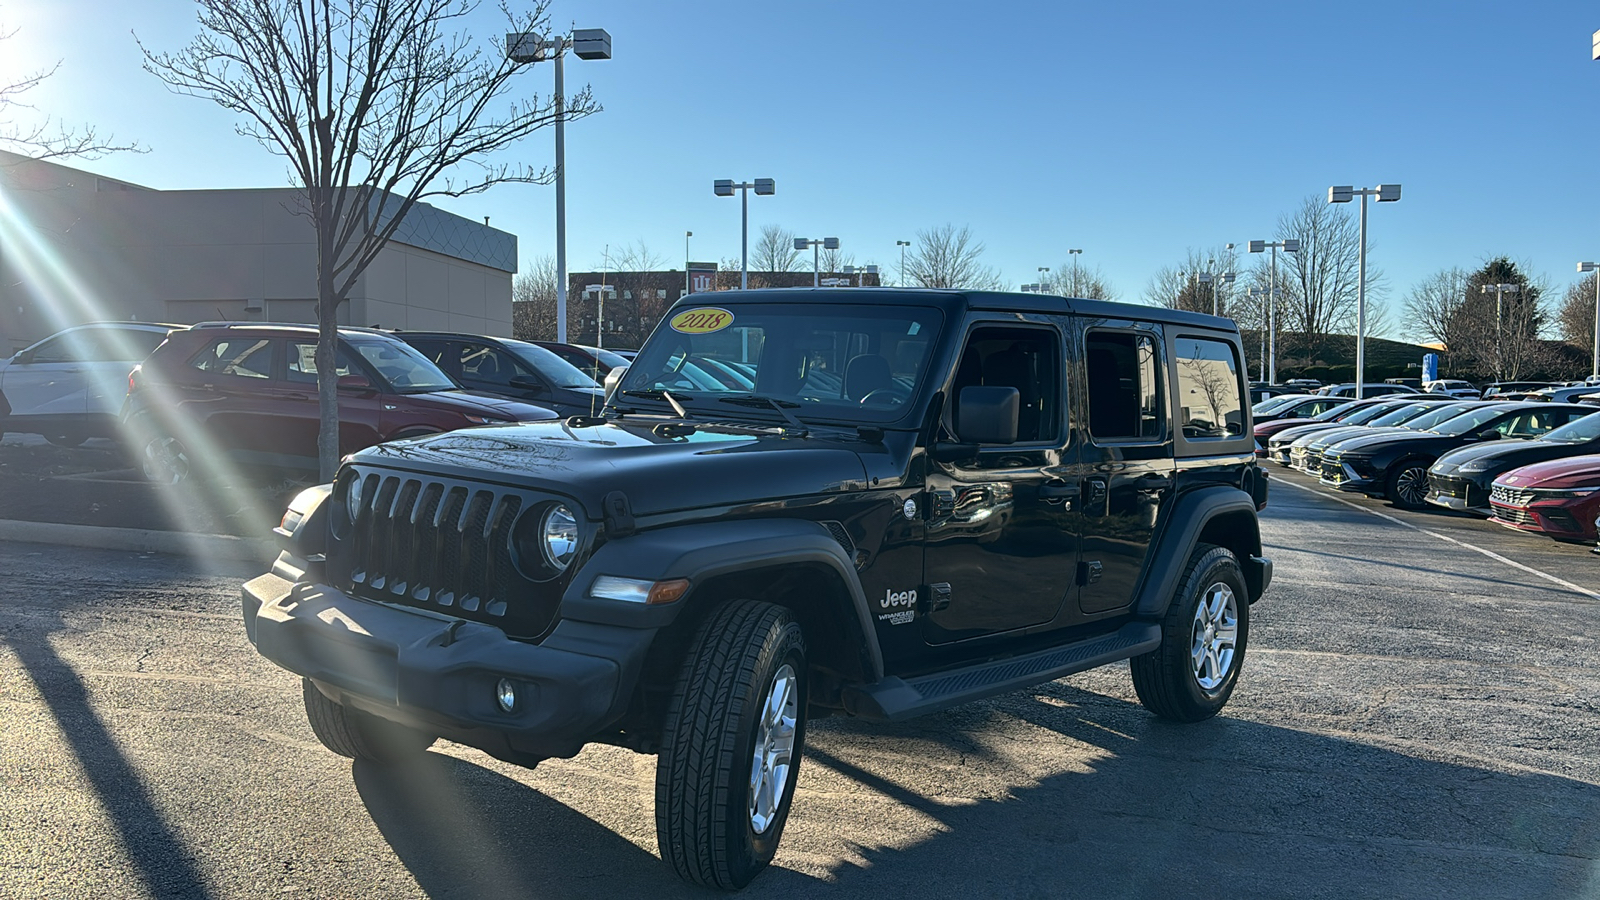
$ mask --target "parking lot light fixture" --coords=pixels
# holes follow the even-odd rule
[[[846,265],[843,270],[845,275],[857,275],[857,287],[864,287],[864,281],[865,275],[870,274],[875,275],[879,274],[879,267],[875,265],[870,265],[859,267],[851,265]]]
[[[899,286],[904,288],[905,282],[905,256],[906,248],[910,246],[911,242],[903,240],[897,240],[896,243],[900,250],[900,261]]]
[[[714,181],[714,193],[718,196],[732,196],[736,190],[740,192],[742,203],[741,234],[741,289],[748,288],[748,193],[753,189],[758,196],[775,195],[775,181],[771,178],[757,178],[750,182],[735,182],[729,179],[719,179]]]
[[[1300,240],[1291,238],[1276,241],[1252,240],[1248,242],[1248,252],[1257,253],[1271,251],[1270,277],[1267,310],[1266,334],[1267,345],[1266,358],[1267,366],[1264,370],[1264,379],[1271,383],[1276,383],[1275,324],[1275,303],[1277,294],[1276,275],[1276,254],[1279,249],[1296,254],[1300,249]]]
[[[828,237],[819,239],[794,238],[793,247],[797,250],[812,249],[814,258],[813,265],[813,288],[820,287],[819,272],[819,248],[824,249],[837,250],[840,246],[839,238],[833,237]]]
[[[1520,285],[1513,283],[1496,283],[1498,284],[1480,286],[1480,293],[1487,294],[1493,291],[1496,296],[1496,381],[1504,381],[1502,324],[1503,310],[1503,295],[1507,293],[1516,294],[1520,293]]]
[[[1357,337],[1355,383],[1355,397],[1360,400],[1364,395],[1365,308],[1367,228],[1367,200],[1370,195],[1380,202],[1395,202],[1401,200],[1401,184],[1381,184],[1376,187],[1358,189],[1351,186],[1333,186],[1329,188],[1329,203],[1349,202],[1357,195],[1361,199],[1359,221]]]
[[[567,342],[567,322],[566,311],[568,295],[565,220],[564,120],[565,110],[563,58],[568,50],[584,60],[603,60],[611,58],[611,37],[605,29],[574,29],[570,35],[558,36],[552,40],[535,33],[507,34],[506,55],[515,62],[528,63],[554,59],[556,208],[557,342]]]
[[[1068,249],[1067,253],[1072,260],[1073,268],[1071,294],[1073,297],[1077,297],[1078,291],[1078,256],[1082,254],[1083,249]]]
[[[1577,271],[1581,273],[1595,273],[1596,289],[1595,293],[1596,299],[1592,368],[1591,377],[1600,380],[1600,264],[1593,262],[1579,262]],[[1600,48],[1600,32],[1596,32],[1597,48]]]

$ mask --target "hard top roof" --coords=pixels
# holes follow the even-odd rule
[[[949,311],[965,308],[981,310],[1067,314],[1098,318],[1129,319],[1177,324],[1230,332],[1237,330],[1231,320],[1205,314],[1139,304],[1072,298],[1044,294],[923,288],[770,288],[706,292],[684,295],[671,308],[766,302],[795,302],[863,306],[888,305],[931,305]]]

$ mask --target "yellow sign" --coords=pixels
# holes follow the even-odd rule
[[[678,313],[671,318],[669,325],[675,331],[687,334],[701,334],[714,332],[724,329],[733,323],[735,317],[730,311],[719,308],[695,308]]]

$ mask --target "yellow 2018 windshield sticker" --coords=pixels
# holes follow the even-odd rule
[[[678,332],[688,334],[701,334],[714,332],[724,329],[733,323],[735,317],[729,310],[718,308],[696,308],[681,312],[673,316],[669,323],[671,328]]]

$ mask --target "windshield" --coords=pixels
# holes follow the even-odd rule
[[[630,359],[610,350],[584,345],[574,345],[590,354],[607,368],[614,368],[620,366],[626,366],[630,364]]]
[[[1457,405],[1451,404],[1434,407],[1432,411],[1424,415],[1419,416],[1406,423],[1407,427],[1422,430],[1431,430],[1436,426],[1472,410],[1485,408],[1478,405]]]
[[[1355,421],[1357,415],[1369,409],[1362,407],[1353,408],[1347,404],[1338,404],[1323,411],[1311,417],[1312,421],[1324,422],[1335,421],[1350,422]],[[1373,415],[1378,414],[1373,411]]]
[[[380,373],[395,391],[408,394],[457,389],[457,385],[442,370],[412,347],[397,340],[371,341],[350,341],[353,349]]]
[[[1491,406],[1471,410],[1452,419],[1431,430],[1439,434],[1450,436],[1462,436],[1481,429],[1485,424],[1505,415],[1507,411],[1503,407]]]
[[[1600,411],[1583,417],[1553,430],[1542,436],[1541,440],[1569,443],[1580,443],[1600,439]]]
[[[550,383],[560,388],[597,388],[598,384],[581,370],[549,350],[530,343],[514,340],[502,340],[503,344],[522,361],[531,367]]]
[[[897,419],[921,383],[943,319],[935,308],[820,306],[787,304],[742,304],[733,309],[703,307],[679,310],[661,324],[641,349],[620,383],[618,404],[630,407],[638,398],[667,405],[665,397],[628,393],[666,391],[688,406],[755,393],[791,405],[795,416],[881,422]],[[779,415],[757,403],[742,407],[764,417]],[[730,415],[730,407],[720,406],[717,416]]]
[[[1372,420],[1369,424],[1379,427],[1392,426],[1407,422],[1430,411],[1438,409],[1437,405],[1425,403],[1408,403]]]
[[[1303,399],[1303,395],[1283,395],[1262,400],[1252,407],[1252,414],[1261,414],[1268,413]]]

